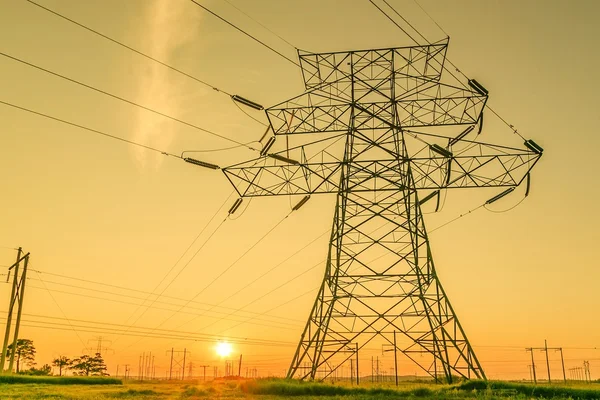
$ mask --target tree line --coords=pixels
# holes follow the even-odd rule
[[[26,339],[18,339],[13,350],[13,344],[10,344],[7,349],[7,357],[11,357],[14,354],[16,362],[16,373],[30,375],[52,375],[52,366],[57,367],[59,371],[59,376],[61,376],[69,370],[73,372],[73,375],[84,376],[109,376],[105,363],[100,353],[93,355],[89,355],[85,354],[75,358],[69,358],[65,356],[61,356],[53,360],[51,364],[45,364],[39,368],[35,368],[36,363],[35,358],[36,350],[32,340]],[[23,370],[24,365],[30,369]]]

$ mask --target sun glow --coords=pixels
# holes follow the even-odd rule
[[[229,356],[232,352],[232,348],[231,344],[224,342],[219,342],[215,347],[216,352],[219,356],[224,357]]]

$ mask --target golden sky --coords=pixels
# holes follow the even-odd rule
[[[235,345],[235,354],[244,353],[244,366],[280,375],[287,367],[321,279],[335,196],[315,196],[244,256],[245,251],[289,213],[289,198],[258,198],[212,234],[233,201],[232,189],[221,172],[208,170],[0,105],[0,179],[3,189],[0,204],[0,247],[22,247],[32,254],[21,336],[35,340],[40,365],[60,354],[76,356],[100,334],[114,351],[105,353],[112,375],[118,365],[131,364],[135,375],[140,354],[151,352],[156,356],[157,375],[164,376],[168,361],[166,350],[188,348],[195,364],[223,365],[213,352],[214,338],[255,342]],[[600,3],[594,1],[522,0],[419,1],[451,37],[448,56],[463,72],[481,82],[490,92],[489,104],[522,133],[545,148],[544,156],[533,172],[531,196],[509,213],[494,213],[481,209],[431,234],[431,246],[441,280],[489,378],[528,378],[526,346],[563,346],[567,369],[590,359],[593,378],[600,365],[600,326],[594,312],[600,308],[597,250],[600,215],[596,206],[600,190],[597,165],[600,85],[597,76]],[[3,52],[243,142],[259,139],[265,128],[242,113],[226,96],[86,31],[23,0],[0,0],[0,48]],[[269,106],[301,93],[303,86],[300,70],[186,0],[38,0],[46,6],[220,88]],[[174,153],[229,147],[231,143],[49,75],[0,56],[0,99]],[[229,0],[300,49],[317,52],[411,45],[410,40],[365,0],[306,0],[301,2],[266,0]],[[430,230],[480,204],[496,192],[450,191],[442,212],[426,216]],[[296,51],[222,0],[201,2],[293,59]],[[393,4],[432,41],[445,36],[411,0],[393,0]],[[199,248],[199,252],[147,312],[137,306],[156,286],[215,214],[215,218],[158,289],[162,290]],[[131,331],[159,326],[153,336],[172,335],[175,331],[209,333],[208,342],[130,336]],[[246,149],[200,154],[200,159],[224,166],[255,157]],[[500,133],[506,145],[521,146],[521,140],[488,114],[485,131]],[[490,207],[496,211],[506,210],[522,200],[523,187]],[[363,357],[380,356],[388,371],[393,358],[377,349],[368,349]],[[0,248],[0,266],[14,262],[15,250]],[[10,285],[0,285],[0,310],[6,311]],[[179,313],[173,314],[229,266],[228,270]],[[560,377],[559,354],[551,352],[553,377]],[[237,291],[283,261],[282,265],[241,292]],[[406,360],[399,362],[402,375],[416,372]],[[57,317],[42,330],[39,316]],[[120,331],[97,333],[110,322]],[[249,110],[252,116],[266,122],[264,114]],[[286,258],[316,240],[292,258]],[[308,270],[285,286],[277,287]]]

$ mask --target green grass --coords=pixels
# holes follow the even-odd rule
[[[353,396],[358,395],[372,397],[432,397],[439,392],[426,387],[419,387],[410,389],[400,390],[377,387],[365,388],[367,387],[355,387],[340,385],[332,385],[324,383],[308,382],[303,382],[292,380],[260,380],[243,382],[240,386],[243,392],[251,394],[283,396],[287,397],[308,396]]]
[[[50,376],[39,376],[17,375],[0,375],[0,385],[5,384],[38,384],[61,385],[122,385],[122,380],[120,379],[104,377],[68,377],[64,376],[60,377]]]
[[[482,391],[489,390],[500,393],[513,393],[522,395],[533,398],[542,398],[546,399],[557,398],[565,398],[587,400],[600,399],[600,390],[594,388],[586,389],[572,387],[553,385],[555,386],[545,385],[524,384],[496,381],[468,381],[456,386],[457,390],[470,391]]]
[[[28,384],[15,383],[8,385],[0,385],[0,400],[41,399],[84,400],[278,400],[287,398],[291,400],[441,400],[535,400],[540,399],[565,400],[577,400],[600,399],[600,390],[593,390],[597,385],[572,384],[568,385],[533,385],[516,383],[472,381],[451,385],[445,385],[421,382],[402,382],[397,389],[390,381],[383,384],[389,386],[376,386],[369,382],[362,382],[360,387],[351,386],[350,382],[322,383],[277,379],[270,379],[204,382],[195,380],[177,381],[124,381],[122,385],[112,385],[82,384],[91,378],[79,377],[63,377],[63,379],[76,379],[76,384],[54,384],[58,377],[42,377],[43,383],[32,383],[32,377],[26,377]]]

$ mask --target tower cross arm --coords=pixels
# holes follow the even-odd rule
[[[515,187],[519,185],[539,160],[540,154],[527,150],[473,142],[469,142],[470,149],[469,153],[440,155],[432,151],[409,158],[388,151],[386,157],[380,158],[359,157],[355,160],[348,162],[331,157],[316,161],[297,161],[286,158],[279,153],[269,154],[250,161],[224,168],[223,171],[240,196],[245,197],[338,193],[341,171],[347,174],[352,184],[348,189],[354,192],[369,191],[376,186],[379,191],[402,191],[406,166],[410,167],[416,189],[443,189],[493,187]]]

